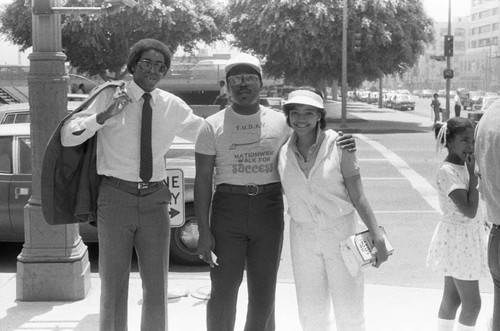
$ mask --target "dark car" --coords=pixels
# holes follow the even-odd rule
[[[414,110],[415,108],[415,103],[408,94],[394,94],[387,102],[387,106],[390,108],[400,110]]]
[[[30,123],[19,123],[17,124],[0,124],[0,241],[8,242],[15,241],[20,242],[24,241],[24,207],[31,195],[31,176],[32,172],[30,127]],[[169,177],[176,176],[175,182],[183,180],[183,185],[171,189],[172,193],[176,192],[175,201],[169,207],[172,227],[170,253],[173,261],[180,264],[197,265],[201,263],[196,253],[198,240],[198,227],[193,205],[194,197],[193,193],[195,172],[194,159],[194,143],[176,137],[165,159]],[[85,242],[97,242],[97,228],[83,222],[80,226],[80,233]],[[29,113],[29,104],[17,104],[16,110],[12,110],[18,116],[23,113],[21,109],[24,105],[24,114]],[[178,200],[177,194],[183,195],[183,201]],[[9,115],[8,111],[4,113],[4,118]],[[24,116],[24,118],[29,120],[29,116]]]

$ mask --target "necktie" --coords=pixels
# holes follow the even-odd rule
[[[151,137],[152,115],[152,108],[150,104],[151,95],[148,93],[144,93],[143,96],[144,102],[142,111],[141,132],[140,155],[140,172],[139,176],[143,182],[149,182],[152,176],[152,152]]]

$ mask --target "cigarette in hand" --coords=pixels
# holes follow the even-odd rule
[[[213,251],[211,251],[211,255],[212,261],[214,264],[218,266],[217,259],[217,257]]]

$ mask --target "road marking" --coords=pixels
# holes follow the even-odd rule
[[[409,210],[404,210],[402,211],[374,211],[375,214],[382,214],[380,213],[388,214],[407,213],[417,214],[420,213],[436,213],[439,211],[433,210],[417,210],[413,211]]]
[[[387,158],[388,161],[409,181],[413,188],[416,189],[431,207],[441,214],[441,210],[439,206],[438,195],[434,187],[422,176],[413,169],[402,159],[398,155],[391,151],[381,144],[375,141],[370,139],[362,134],[357,135],[363,140],[369,144]]]
[[[358,158],[359,161],[366,162],[388,162],[388,160],[383,158],[375,159],[377,158],[368,158],[366,159],[362,158]]]
[[[407,179],[403,177],[363,177],[363,180],[404,180],[406,181]]]

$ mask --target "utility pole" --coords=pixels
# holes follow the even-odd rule
[[[442,121],[445,122],[449,119],[450,115],[450,97],[451,77],[448,76],[448,78],[446,78],[446,107],[442,117]],[[449,0],[448,17],[448,36],[451,36],[451,0]],[[451,68],[451,56],[448,54],[444,54],[446,55],[447,67],[447,71],[448,73],[452,73]],[[452,40],[452,45],[453,43],[453,38]],[[445,43],[446,45],[446,41],[445,39]]]
[[[342,75],[341,82],[342,87],[341,94],[342,99],[341,108],[341,121],[340,128],[347,128],[347,123],[346,119],[347,111],[346,107],[347,101],[347,27],[348,15],[347,10],[348,0],[343,0],[343,11],[342,34],[342,72],[341,77]]]

